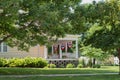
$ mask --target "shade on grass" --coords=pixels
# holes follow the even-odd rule
[[[104,75],[101,75],[97,76],[80,76],[72,77],[74,76],[60,77],[30,77],[16,78],[11,78],[7,77],[3,78],[0,77],[0,80],[120,80],[120,76],[118,75],[106,75],[108,76]]]

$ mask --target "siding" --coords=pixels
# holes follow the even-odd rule
[[[8,51],[3,53],[0,52],[0,57],[9,58],[16,57],[20,58],[27,57],[43,57],[44,59],[44,46],[34,46],[36,47],[31,47],[29,50],[29,52],[23,51],[19,51],[15,46],[14,48],[8,47]]]

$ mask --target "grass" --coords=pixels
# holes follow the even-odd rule
[[[29,75],[33,74],[31,75],[40,74],[86,74],[90,73],[88,74],[101,73],[114,72],[118,72],[119,68],[118,70],[118,66],[104,66],[101,68],[79,68],[81,69],[74,68],[70,69],[62,68],[46,69],[36,68],[0,68],[0,75],[20,75],[31,74]],[[112,75],[98,75],[94,76],[96,75],[92,76],[74,76],[58,77],[54,76],[50,77],[37,76],[33,77],[34,76],[28,77],[18,77],[20,78],[16,77],[0,77],[0,80],[69,80],[67,79],[72,80],[120,80],[120,75],[115,75],[116,74]]]
[[[60,77],[29,77],[15,78],[11,78],[13,77],[7,78],[9,77],[0,78],[0,80],[120,80],[120,76],[118,75],[106,75],[108,76],[104,75],[100,75],[98,76],[75,76],[74,78],[74,76]]]
[[[70,69],[62,68],[56,68],[48,69],[44,68],[46,69],[38,68],[0,68],[0,75],[12,75],[10,74],[15,75],[13,74],[18,75],[33,74],[33,75],[36,74],[82,74],[91,73],[89,74],[94,73],[106,73],[110,72],[110,73],[114,72],[118,72],[119,68],[118,70],[118,66],[104,66],[101,68],[68,68]]]

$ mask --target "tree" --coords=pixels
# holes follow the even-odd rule
[[[29,48],[31,46],[38,45],[36,44],[45,45],[43,44],[47,45],[48,42],[50,42],[58,37],[62,37],[66,34],[65,33],[69,32],[69,29],[73,29],[70,24],[69,14],[70,16],[72,13],[70,8],[75,8],[73,7],[81,1],[79,0],[41,0],[4,0],[0,0],[0,43],[5,42],[10,46],[12,47],[16,46],[20,49],[25,50]]]
[[[86,37],[84,40],[84,44],[86,45],[90,45],[97,48],[100,48],[105,51],[110,51],[114,49],[116,49],[118,51],[119,55],[118,54],[119,60],[119,66],[120,64],[120,0],[111,0],[104,2],[100,2],[96,4],[91,5],[87,8],[89,12],[85,13],[87,14],[87,20],[89,24],[90,26],[91,24],[91,26],[88,31],[84,34],[84,37]]]
[[[82,47],[81,48],[81,54],[82,56],[86,56],[91,59],[94,59],[92,60],[93,62],[92,63],[93,65],[90,66],[93,67],[91,66],[95,65],[96,61],[96,60],[100,60],[100,61],[105,59],[107,57],[107,53],[106,53],[100,49],[95,48],[90,46],[84,46]]]

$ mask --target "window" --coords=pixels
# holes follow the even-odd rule
[[[1,43],[0,46],[0,52],[7,52],[7,45],[5,43]]]

